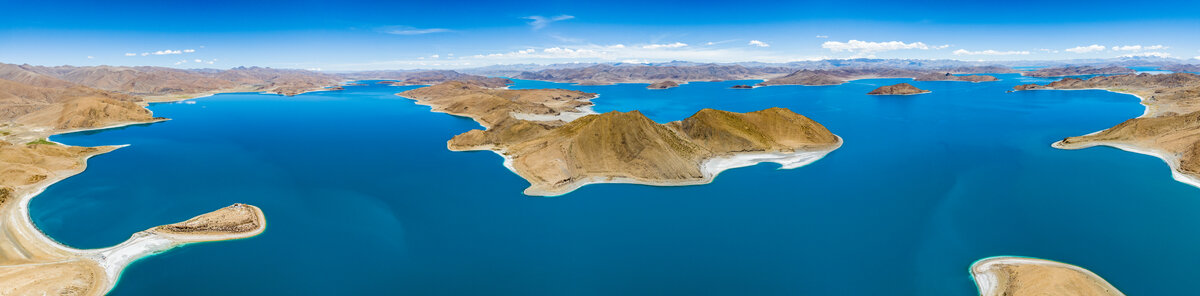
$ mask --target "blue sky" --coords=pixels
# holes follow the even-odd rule
[[[144,65],[189,68],[228,68],[242,65],[331,70],[454,68],[520,63],[703,61],[707,62],[761,61],[768,62],[857,57],[983,60],[1047,60],[1114,57],[1134,55],[1165,56],[1186,59],[1200,56],[1200,3],[1184,1],[1122,2],[1088,1],[814,1],[802,2],[604,1],[447,2],[435,1],[103,1],[71,2],[0,0],[0,6],[11,13],[0,20],[0,62],[46,65]]]

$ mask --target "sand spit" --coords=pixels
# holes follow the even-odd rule
[[[1069,264],[1047,260],[1022,257],[991,257],[977,261],[970,267],[970,271],[982,296],[1065,295],[1108,296],[1123,296],[1124,294],[1100,277],[1088,270]]]

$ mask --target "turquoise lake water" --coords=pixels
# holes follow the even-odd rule
[[[1192,295],[1200,257],[1200,190],[1174,181],[1166,164],[1155,158],[1104,147],[1073,151],[1052,149],[1049,145],[1058,139],[1098,131],[1143,113],[1135,97],[1101,91],[1035,91],[1006,93],[1013,85],[1051,81],[1001,73],[999,83],[913,82],[908,79],[860,80],[837,86],[777,86],[741,90],[728,87],[756,81],[698,82],[667,90],[646,90],[643,84],[584,86],[520,80],[512,88],[560,87],[598,93],[596,111],[639,110],[660,123],[682,119],[704,107],[743,112],[781,106],[811,117],[845,139],[845,146],[812,165],[788,171],[769,164],[725,171],[710,185],[677,187],[602,184],[552,198],[522,196],[528,183],[501,166],[502,159],[491,152],[449,152],[444,141],[479,126],[469,119],[432,112],[392,94],[411,88],[372,84],[290,97],[244,93],[219,95],[194,100],[195,104],[154,104],[152,111],[173,121],[56,136],[52,140],[75,145],[133,144],[91,160],[87,171],[56,184],[30,202],[33,221],[52,238],[77,248],[107,247],[122,242],[135,232],[242,202],[262,207],[270,223],[265,233],[252,239],[192,245],[135,262],[126,270],[112,295],[962,295],[978,295],[967,269],[973,261],[998,254],[1050,258],[1088,268],[1130,295]],[[906,81],[933,93],[911,96],[866,96],[874,87]]]

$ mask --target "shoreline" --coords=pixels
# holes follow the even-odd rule
[[[699,164],[704,177],[694,180],[656,181],[622,177],[611,177],[593,176],[585,177],[560,188],[540,188],[532,183],[523,193],[530,196],[553,197],[565,195],[587,185],[600,184],[629,184],[668,187],[701,185],[713,183],[719,174],[727,170],[732,169],[752,166],[767,162],[773,162],[781,165],[779,169],[793,169],[805,166],[820,160],[843,145],[844,141],[840,136],[835,135],[839,141],[834,145],[822,149],[798,150],[791,152],[767,152],[763,151],[735,153],[727,155],[721,155],[705,159]],[[514,160],[502,151],[487,147],[487,151],[492,151],[503,158],[503,165],[515,174],[529,180],[516,171],[512,164]]]
[[[1094,141],[1068,146],[1060,140],[1051,144],[1050,146],[1057,149],[1070,150],[1076,150],[1089,148],[1099,146],[1105,146],[1118,149],[1129,152],[1151,156],[1158,158],[1169,166],[1173,179],[1180,182],[1200,189],[1200,176],[1194,176],[1186,174],[1179,169],[1180,161],[1179,157],[1171,153],[1152,147],[1143,147],[1135,144],[1119,142],[1105,141]],[[1139,116],[1134,118],[1145,118],[1149,117],[1152,107],[1146,103],[1146,99],[1143,97],[1134,93],[1100,88],[1088,88],[1084,89],[1036,89],[1040,90],[1101,90],[1109,92],[1134,96],[1139,99],[1139,103],[1144,107],[1143,113]],[[1102,129],[1082,136],[1094,135],[1109,129]]]
[[[102,289],[98,291],[87,290],[89,294],[105,295],[119,283],[122,272],[133,262],[179,247],[195,243],[241,239],[256,236],[265,231],[266,221],[262,212],[255,207],[261,227],[251,232],[220,235],[205,235],[189,236],[154,232],[153,228],[137,232],[121,243],[110,247],[94,249],[77,249],[55,240],[40,229],[33,221],[29,209],[29,203],[51,186],[86,171],[90,158],[127,147],[131,144],[95,146],[99,151],[80,157],[77,168],[53,172],[53,177],[34,184],[13,188],[12,200],[0,205],[0,221],[7,221],[12,223],[0,223],[0,230],[6,231],[15,248],[22,251],[32,263],[19,263],[11,266],[88,261],[104,271],[102,285],[92,287]],[[158,123],[171,120],[168,118],[155,118],[148,121],[135,121],[119,122],[97,127],[54,130],[49,128],[28,130],[29,134],[15,138],[34,136],[62,146],[74,146],[50,140],[53,136],[72,133],[120,128],[134,125]],[[148,107],[152,104],[176,102],[212,96],[223,92],[212,92],[195,96],[188,95],[166,99],[143,99],[138,105],[153,114]]]
[[[1013,256],[994,256],[981,259],[972,263],[968,269],[980,295],[985,296],[997,295],[999,291],[1001,279],[1000,275],[995,274],[995,268],[999,265],[1035,265],[1069,269],[1070,270],[1081,274],[1098,283],[1103,283],[1105,288],[1119,295],[1123,295],[1120,291],[1098,275],[1084,268],[1066,263],[1050,260],[1031,257]]]

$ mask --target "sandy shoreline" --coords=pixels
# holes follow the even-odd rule
[[[1157,157],[1169,166],[1174,180],[1190,185],[1194,187],[1200,188],[1200,177],[1188,175],[1182,172],[1179,167],[1180,163],[1180,159],[1178,155],[1150,147],[1144,147],[1133,144],[1127,143],[1107,141],[1093,141],[1085,143],[1069,145],[1060,140],[1050,144],[1054,148],[1068,150],[1075,150],[1088,148],[1098,146],[1106,146],[1130,152]],[[1147,118],[1151,112],[1151,106],[1146,103],[1146,98],[1133,93],[1100,88],[1087,88],[1085,89],[1045,89],[1049,90],[1102,90],[1114,93],[1130,95],[1138,98],[1140,103],[1144,108],[1144,112],[1136,118]],[[1106,130],[1104,129],[1084,135],[1084,136],[1097,134]]]
[[[25,267],[51,264],[80,264],[98,266],[103,270],[103,283],[93,282],[85,290],[88,295],[104,295],[117,284],[123,270],[131,263],[143,258],[191,243],[237,239],[250,237],[260,234],[265,228],[265,219],[260,211],[254,208],[263,227],[251,232],[222,235],[205,235],[187,236],[159,233],[149,230],[137,232],[127,240],[115,246],[98,249],[76,249],[58,242],[39,230],[32,220],[29,210],[29,202],[50,186],[86,170],[88,161],[92,157],[119,149],[128,145],[97,146],[101,150],[82,156],[77,167],[69,170],[54,171],[51,177],[34,184],[15,188],[10,200],[0,205],[0,223],[0,230],[8,235],[5,240],[14,244],[3,248],[15,252],[16,257],[0,258],[15,261],[3,263],[0,267]],[[157,123],[170,120],[166,118],[156,118],[148,121],[120,122],[99,127],[59,130],[36,128],[25,130],[23,135],[15,135],[9,139],[30,140],[25,138],[47,139],[51,136],[79,132],[119,128],[133,125]],[[150,104],[189,100],[214,95],[210,93],[197,96],[178,96],[167,98],[147,99],[138,105],[147,110]],[[63,146],[70,145],[50,141]],[[89,275],[78,275],[84,279]],[[0,293],[5,290],[0,286]]]
[[[1118,295],[1123,295],[1120,291],[1107,282],[1100,276],[1086,269],[1073,265],[1055,261],[1028,257],[1006,256],[996,256],[981,259],[971,264],[969,271],[973,278],[980,294],[984,296],[1001,295],[1001,293],[1012,293],[1012,291],[1003,291],[1008,288],[1001,285],[1014,285],[1010,281],[1007,274],[1002,274],[1002,266],[1041,266],[1065,269],[1078,273],[1092,281],[1101,288]],[[1055,291],[1041,291],[1047,295],[1052,295]],[[1034,285],[1017,281],[1017,285]],[[1066,285],[1069,283],[1054,282],[1055,285]]]
[[[833,151],[841,147],[843,143],[842,137],[838,137],[838,142],[833,146],[825,149],[799,150],[792,152],[749,152],[718,156],[706,159],[700,164],[704,177],[697,180],[663,181],[646,180],[620,177],[605,177],[593,176],[585,177],[566,186],[558,188],[537,188],[533,184],[523,192],[527,195],[551,197],[564,195],[585,186],[595,184],[630,184],[656,186],[683,186],[702,185],[712,183],[721,172],[731,169],[751,166],[767,162],[773,162],[781,165],[780,169],[795,169],[812,163],[823,158]],[[513,161],[511,157],[498,150],[488,149],[503,158],[503,165],[515,174],[520,175],[512,165]]]

